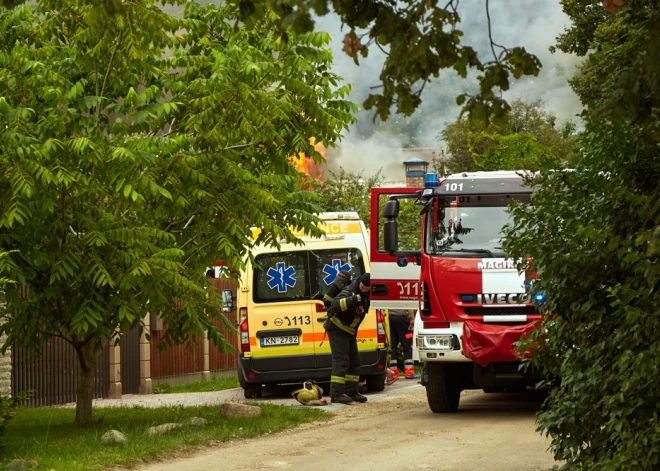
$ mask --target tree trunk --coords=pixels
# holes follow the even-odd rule
[[[94,348],[93,342],[90,341],[80,347],[76,347],[79,361],[79,372],[77,389],[76,408],[75,424],[81,426],[87,425],[91,423],[92,415],[92,402],[94,395],[95,377],[97,352]]]

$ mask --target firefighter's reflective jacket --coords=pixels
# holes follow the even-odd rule
[[[362,293],[360,290],[360,278],[349,285],[343,288],[333,301],[329,312],[329,320],[337,327],[352,335],[356,335],[357,330],[369,309],[370,304],[369,293]],[[360,295],[360,301],[358,301],[358,295]],[[330,312],[332,312],[332,317],[330,317]]]
[[[335,298],[346,285],[350,283],[351,279],[351,275],[349,271],[339,271],[334,281],[332,282],[323,298],[324,305],[327,310],[329,310],[332,304],[333,299]]]

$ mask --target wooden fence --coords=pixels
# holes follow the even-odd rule
[[[200,373],[204,371],[204,340],[200,338],[196,339],[196,343],[190,348],[183,346],[171,347],[161,351],[158,347],[166,331],[166,326],[162,329],[151,332],[151,343],[150,347],[151,359],[151,377],[156,379]],[[232,370],[236,368],[236,354],[237,338],[235,333],[228,328],[218,319],[214,319],[214,323],[221,331],[234,350],[229,353],[221,353],[214,343],[209,341],[209,371],[215,371]],[[236,295],[236,281],[224,279],[210,279],[212,285],[219,290],[229,289]],[[233,326],[234,324],[235,312],[226,314]]]
[[[73,347],[63,339],[53,338],[44,345],[40,355],[34,356],[24,349],[16,347],[12,348],[12,395],[32,391],[32,395],[24,405],[31,406],[49,406],[75,402],[78,373],[78,361]],[[181,346],[159,351],[158,345],[165,331],[151,331],[150,354],[151,378],[163,378],[204,372],[204,340],[200,338],[192,349]],[[140,330],[136,328],[123,337],[121,343],[121,377],[123,394],[133,394],[138,393],[140,381]],[[217,320],[213,320],[234,350],[229,353],[221,353],[213,343],[209,341],[209,368],[210,372],[232,370],[236,369],[237,335]],[[95,398],[108,397],[110,371],[109,350],[107,346],[98,358],[95,389]],[[229,289],[236,295],[236,282],[224,279],[211,279],[213,286],[220,290]],[[233,326],[235,323],[236,312],[226,314]]]
[[[229,328],[225,327],[219,319],[215,319],[214,323],[220,330],[227,341],[232,347],[232,351],[228,353],[221,353],[219,349],[211,342],[209,346],[210,360],[210,370],[215,371],[234,370],[237,365],[237,355],[238,341],[236,332],[232,332]],[[232,280],[219,278],[210,280],[214,287],[220,291],[225,290],[231,290],[234,296],[237,294],[237,283]],[[225,315],[229,320],[231,325],[235,327],[236,312],[230,312]]]
[[[36,356],[23,348],[17,347],[12,347],[12,394],[31,393],[29,398],[23,405],[30,406],[49,406],[75,402],[79,368],[77,356],[72,346],[61,338],[52,338],[42,348],[41,355]],[[107,346],[97,360],[96,380],[94,393],[96,398],[107,397],[109,386],[109,351]]]
[[[139,392],[140,380],[140,328],[136,327],[126,334],[121,338],[120,351],[120,364],[121,372],[122,394],[136,394]]]
[[[165,328],[160,331],[153,331],[151,334],[151,343],[150,347],[151,359],[151,377],[155,379],[174,376],[179,376],[201,372],[204,370],[204,347],[202,339],[197,339],[196,343],[192,349],[189,349],[184,346],[176,346],[161,351],[158,347],[166,331]]]

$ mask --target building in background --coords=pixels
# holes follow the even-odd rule
[[[406,187],[423,187],[426,173],[430,164],[431,163],[418,157],[414,157],[403,162],[405,169]]]

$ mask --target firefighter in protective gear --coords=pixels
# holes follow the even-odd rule
[[[348,404],[354,402],[367,402],[367,398],[358,392],[360,361],[356,338],[358,329],[369,309],[370,273],[365,273],[353,283],[345,287],[333,300],[325,326],[329,337],[332,356],[332,368],[330,390],[331,402],[336,403]]]
[[[339,271],[335,279],[329,287],[323,299],[324,305],[326,310],[330,308],[333,300],[341,291],[346,285],[350,283],[351,279],[351,274],[347,271]]]
[[[322,399],[323,389],[315,383],[312,379],[311,381],[307,381],[303,384],[303,388],[292,392],[292,396],[300,403],[303,405],[327,405],[327,400]]]
[[[406,379],[419,379],[419,376],[415,374],[412,348],[413,342],[414,311],[410,310],[394,310],[390,309],[388,313],[390,328],[390,332],[392,355],[390,362],[389,368],[392,372],[392,378],[391,383],[388,379],[389,385],[399,378],[397,354],[398,345],[401,344],[404,356],[404,370]]]
[[[349,271],[339,271],[334,281],[330,285],[323,299],[324,307],[325,311],[328,312],[328,318],[332,317],[337,311],[337,309],[332,309],[332,302],[334,299],[346,285],[350,284],[351,279],[351,275]],[[320,345],[321,347],[327,336],[327,327],[325,323],[324,326],[325,330],[323,339]]]

